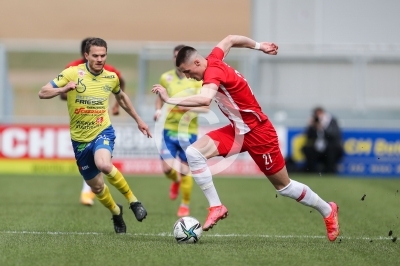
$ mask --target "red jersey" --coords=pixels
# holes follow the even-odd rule
[[[116,73],[116,74],[120,80],[121,79],[121,75],[119,71],[117,69],[110,65],[105,64],[104,66],[104,70],[105,69],[112,72]],[[86,62],[83,58],[79,59],[78,59],[71,62],[65,67],[68,68],[72,66],[77,66]]]
[[[215,47],[206,59],[208,62],[204,75],[203,84],[215,83],[218,87],[218,92],[214,98],[220,109],[236,128],[235,131],[240,134],[244,134],[250,131],[262,121],[269,119],[263,112],[252,91],[245,78],[236,70],[223,62],[224,53],[220,48]]]

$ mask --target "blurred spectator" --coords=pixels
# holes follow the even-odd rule
[[[341,130],[335,117],[334,117],[329,113],[325,111],[322,107],[316,107],[313,111],[309,124],[305,131],[306,139],[306,144],[302,147],[302,151],[306,159],[304,170],[306,172],[314,172],[337,173],[337,165],[343,154]]]

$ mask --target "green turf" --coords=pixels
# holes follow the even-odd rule
[[[77,203],[82,182],[79,177],[2,176],[0,199],[1,204],[0,237],[0,265],[209,265],[394,265],[398,265],[400,246],[388,236],[389,231],[393,230],[393,237],[400,234],[400,192],[400,180],[368,179],[349,179],[320,176],[310,177],[292,175],[293,179],[306,183],[325,199],[335,201],[340,205],[341,236],[334,244],[325,239],[325,228],[319,213],[292,200],[278,196],[266,179],[215,178],[214,182],[224,203],[229,208],[229,217],[204,234],[198,243],[193,245],[178,245],[171,235],[173,225],[177,218],[175,214],[179,203],[168,200],[168,182],[165,178],[147,177],[127,177],[129,183],[148,211],[148,218],[141,223],[136,221],[123,197],[112,186],[111,191],[117,201],[125,204],[124,216],[129,230],[126,235],[116,235],[113,231],[110,213],[98,202],[92,207],[85,207]],[[199,188],[195,184],[191,211],[191,215],[203,222],[206,215],[207,202]]]

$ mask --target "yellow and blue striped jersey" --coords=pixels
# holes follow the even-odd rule
[[[184,97],[197,94],[199,93],[202,86],[202,82],[191,79],[184,78],[180,78],[177,74],[175,69],[162,73],[160,80],[160,84],[167,90],[169,97]],[[178,106],[167,104],[166,113],[167,113],[164,128],[170,130],[178,132],[178,128],[187,129],[187,133],[192,134],[198,134],[198,115],[194,112],[181,111]]]
[[[70,118],[70,131],[71,137],[74,141],[83,142],[91,142],[98,134],[111,125],[111,123],[108,112],[109,98],[111,92],[115,94],[120,93],[120,83],[116,73],[108,71],[104,69],[101,73],[96,75],[90,72],[86,64],[80,64],[80,65],[67,68],[60,73],[55,79],[50,82],[54,87],[62,87],[71,81],[75,82],[77,85],[76,89],[68,92],[67,105]]]

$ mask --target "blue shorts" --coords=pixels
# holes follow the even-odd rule
[[[194,143],[197,139],[197,134],[180,134],[175,131],[164,129],[163,134],[162,144],[160,152],[160,156],[162,160],[177,158],[177,154],[182,162],[187,162],[185,151],[190,144]]]
[[[108,150],[112,153],[114,147],[115,135],[115,131],[111,125],[102,131],[95,139],[90,142],[79,142],[72,140],[72,144],[76,160],[80,173],[85,180],[89,180],[95,177],[100,172],[95,164],[94,158],[94,154],[96,150],[104,148]]]

